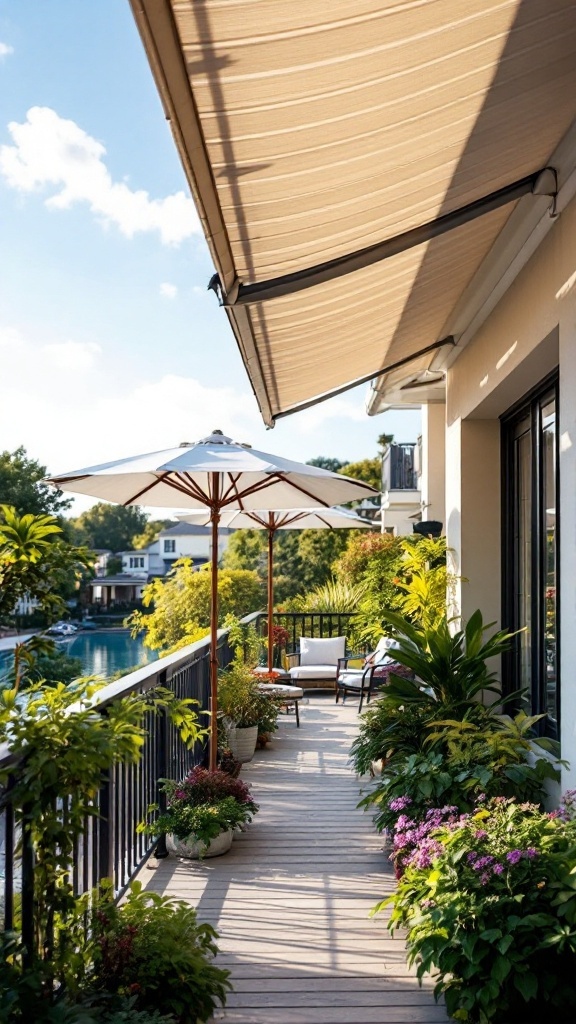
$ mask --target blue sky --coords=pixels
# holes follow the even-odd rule
[[[225,314],[206,287],[213,268],[127,0],[0,0],[0,450],[22,445],[54,473],[199,438],[215,427],[258,448],[302,461],[321,454],[353,461],[376,454],[376,437],[386,430],[404,442],[415,439],[420,425],[415,412],[392,412],[370,419],[365,415],[365,386],[282,421],[272,432],[265,430]]]

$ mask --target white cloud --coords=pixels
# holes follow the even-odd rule
[[[176,285],[166,282],[160,284],[160,292],[161,296],[170,299],[175,299],[178,293],[178,289]]]
[[[49,362],[60,371],[84,373],[92,369],[97,358],[102,352],[101,348],[97,343],[66,341],[67,342],[47,344],[43,348],[43,352]]]
[[[0,60],[7,56],[8,56],[14,53],[14,48],[10,45],[0,41]]]
[[[177,245],[201,229],[192,200],[181,191],[161,199],[152,199],[147,191],[130,189],[126,182],[114,182],[105,164],[106,148],[73,121],[62,118],[51,108],[33,107],[28,111],[25,123],[10,122],[8,128],[14,144],[0,146],[0,172],[11,187],[22,192],[52,191],[45,204],[50,208],[67,209],[78,203],[87,203],[94,214],[103,219],[104,223],[116,225],[124,236],[131,238],[138,232],[158,231],[164,245]]]

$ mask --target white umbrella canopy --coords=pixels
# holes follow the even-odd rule
[[[166,508],[209,509],[212,532],[212,581],[210,639],[211,691],[210,768],[216,768],[217,744],[217,642],[218,598],[217,591],[218,525],[223,509],[260,509],[264,503],[271,510],[330,507],[338,503],[359,499],[377,493],[368,484],[312,466],[257,451],[248,445],[236,443],[215,429],[211,434],[195,443],[88,467],[53,476],[48,481],[63,490],[91,496],[123,505],[140,505]]]
[[[373,528],[374,524],[350,511],[337,507],[325,509],[262,510],[230,511],[222,512],[219,525],[233,529],[262,529],[268,531],[268,670],[272,672],[273,648],[273,608],[274,604],[273,559],[274,536],[278,530],[299,529],[338,529]],[[206,526],[210,517],[201,511],[189,514],[177,516],[181,521]]]

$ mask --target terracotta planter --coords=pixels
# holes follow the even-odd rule
[[[258,726],[243,727],[236,726],[231,729],[228,736],[228,741],[234,757],[242,763],[248,762],[253,758],[256,747],[258,732]]]
[[[169,853],[189,859],[201,859],[218,856],[228,852],[232,844],[233,830],[229,830],[221,833],[208,843],[197,842],[190,837],[182,841],[169,833],[166,837],[166,845]]]

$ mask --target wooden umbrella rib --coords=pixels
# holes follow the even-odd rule
[[[155,487],[160,483],[165,483],[172,487],[174,486],[169,476],[168,472],[156,475],[156,477],[154,481],[122,503],[125,507],[126,506],[136,501]]]

